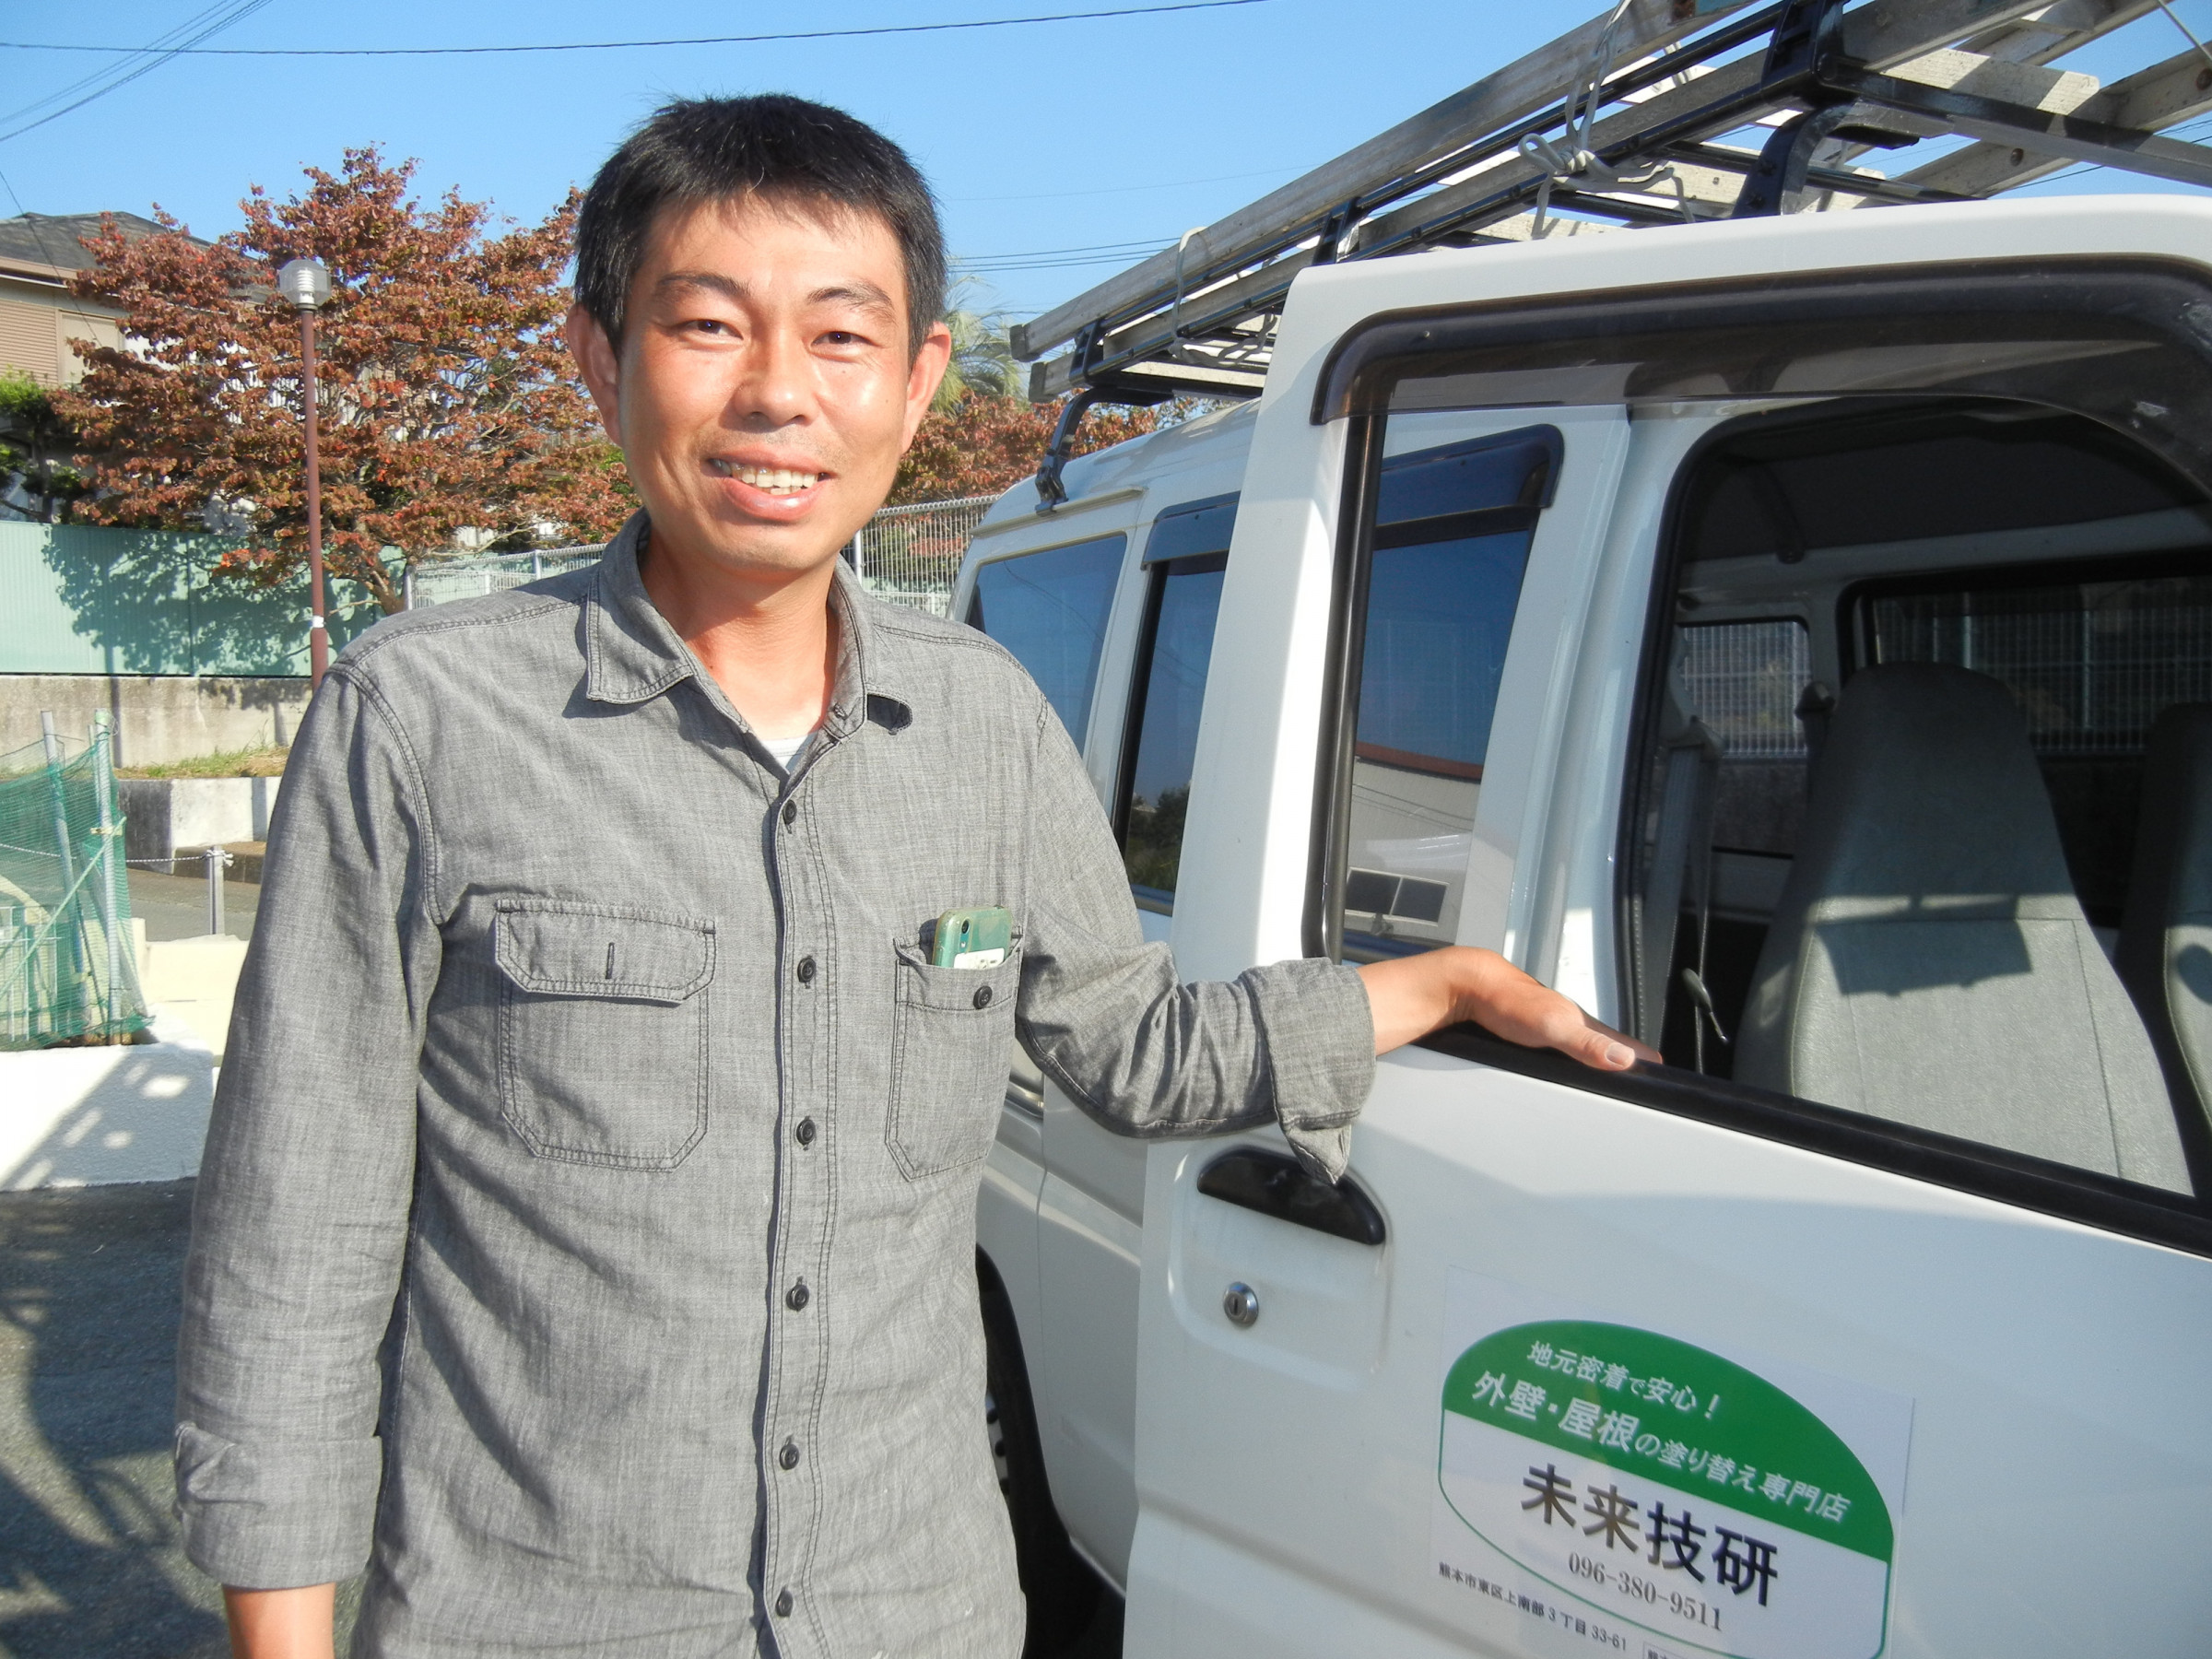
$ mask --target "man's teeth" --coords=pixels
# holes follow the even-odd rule
[[[710,464],[723,476],[729,477],[768,492],[786,494],[794,493],[812,488],[819,481],[821,474],[787,469],[754,467],[716,460]]]

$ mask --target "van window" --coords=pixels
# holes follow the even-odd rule
[[[1765,413],[1726,429],[1690,462],[1671,547],[1675,589],[1647,681],[1650,724],[1629,818],[1628,1006],[1672,1064],[1890,1125],[2186,1195],[2205,1152],[2212,1076],[2188,1060],[2212,1006],[2181,968],[2196,869],[2212,866],[2212,822],[2172,809],[2149,868],[2138,867],[2138,803],[2155,785],[2178,799],[2212,782],[2182,733],[2162,752],[2150,741],[2162,718],[2212,706],[2212,580],[2194,573],[2212,535],[2190,483],[2105,427],[2077,416],[1992,399],[1902,406],[1846,400]],[[1766,604],[1798,615],[1701,624],[1689,618]],[[2140,922],[2144,973],[2124,980],[2124,929]]]
[[[1118,534],[992,561],[978,567],[966,621],[1010,650],[1034,679],[1079,747],[1085,741],[1102,644],[1127,538]]]
[[[1721,760],[1713,806],[1712,841],[1721,868],[1716,873],[1717,888],[1725,894],[1763,873],[1742,867],[1745,860],[1786,858],[1794,849],[1802,818],[1808,751],[1797,707],[1813,679],[1808,630],[1802,618],[1789,618],[1688,625],[1680,629],[1688,706],[1721,742]],[[1780,874],[1770,868],[1763,878],[1778,882]]]
[[[1378,481],[1376,519],[1357,605],[1359,653],[1345,868],[1340,888],[1344,954],[1359,960],[1451,942],[1454,938],[1478,795],[1508,642],[1536,519],[1556,472],[1559,440],[1545,427],[1409,453],[1384,460]]]
[[[1171,907],[1175,890],[1203,699],[1236,509],[1234,496],[1168,509],[1158,517],[1147,544],[1145,563],[1149,574],[1146,615],[1133,681],[1117,819],[1131,888],[1140,905],[1163,912]]]

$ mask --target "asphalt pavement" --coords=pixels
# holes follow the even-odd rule
[[[134,869],[128,872],[128,895],[133,916],[144,920],[148,941],[167,941],[208,934],[206,884],[204,876],[175,876]],[[227,880],[224,885],[225,932],[241,939],[251,937],[261,889],[257,884]]]
[[[170,1464],[178,1288],[193,1183],[189,1182],[0,1194],[0,1652],[14,1659],[215,1659],[229,1653],[219,1617],[220,1592],[183,1561],[171,1509]]]
[[[0,1194],[0,1659],[227,1659],[218,1588],[184,1560],[171,1508],[174,1349],[193,1181]],[[1110,1595],[1092,1629],[1055,1659],[1116,1659],[1121,1648],[1121,1603]],[[341,1654],[359,1585],[341,1596]]]

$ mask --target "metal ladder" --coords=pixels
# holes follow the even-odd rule
[[[1040,473],[1041,512],[1056,504],[1068,444],[1086,409],[1100,402],[1148,406],[1178,394],[1254,396],[1265,375],[1275,324],[1293,276],[1312,264],[1712,218],[1986,198],[2082,161],[2212,187],[2212,148],[2159,134],[2212,109],[2212,59],[2155,0],[1881,0],[1847,8],[1843,0],[1788,0],[1751,9],[1746,0],[1622,0],[1599,18],[1013,331],[1015,354],[1030,362],[1033,402],[1071,397]],[[2181,48],[2112,84],[2050,65],[2068,53],[2129,27],[2147,55],[2171,42]],[[1952,135],[1972,142],[1894,175],[1863,161]],[[1720,141],[1754,125],[1768,131],[1758,149]]]

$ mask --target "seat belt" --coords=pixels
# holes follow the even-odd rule
[[[1656,1048],[1663,1033],[1674,952],[1687,888],[1699,909],[1699,967],[1701,971],[1710,904],[1712,818],[1724,745],[1690,708],[1686,674],[1686,645],[1678,631],[1665,686],[1659,730],[1663,771],[1657,828],[1640,918],[1638,1037]]]

